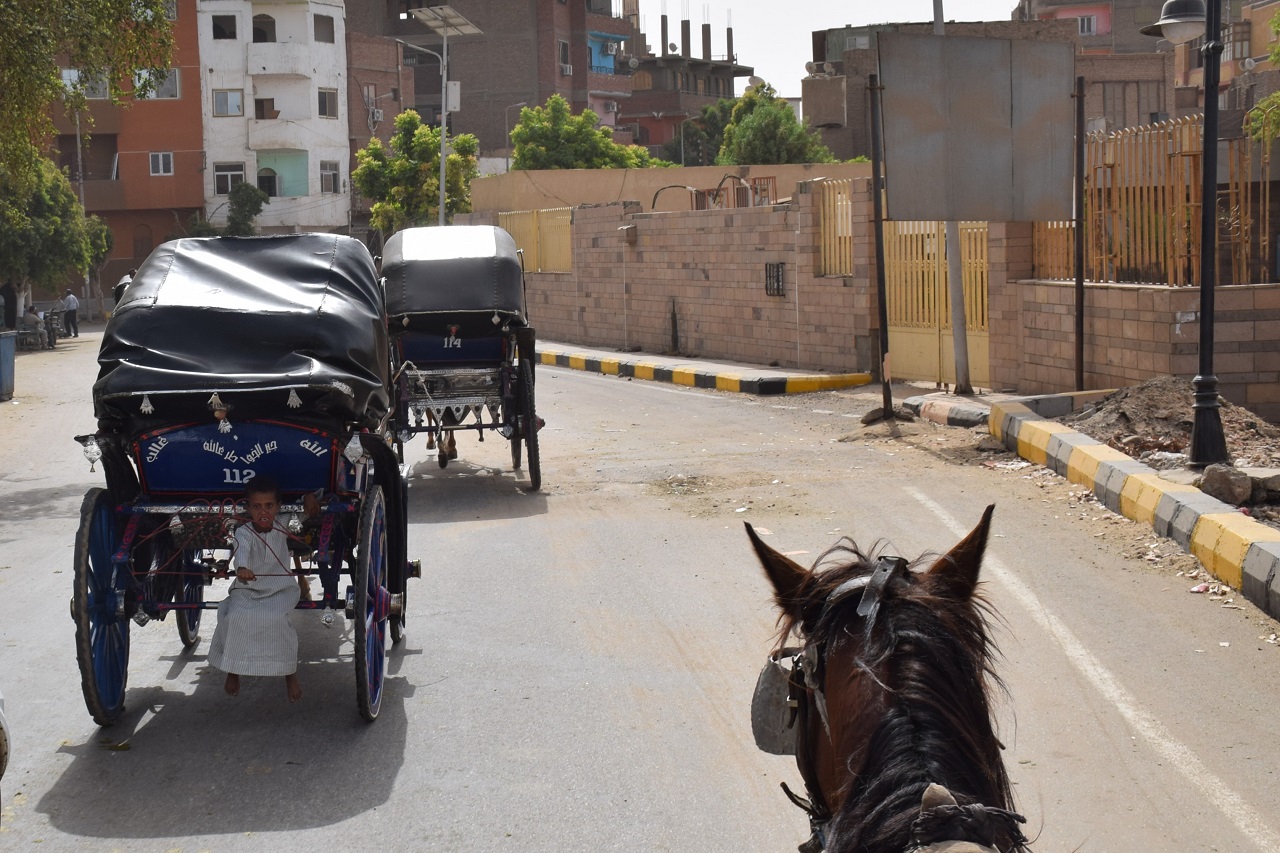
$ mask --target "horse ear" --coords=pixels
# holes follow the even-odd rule
[[[928,577],[934,582],[936,591],[940,594],[963,600],[972,596],[977,584],[980,568],[988,537],[994,504],[990,504],[985,510],[979,523],[965,538],[935,562],[928,572]]]
[[[786,614],[800,617],[800,601],[798,592],[803,582],[809,575],[809,571],[792,560],[773,549],[763,541],[755,531],[750,523],[744,523],[747,534],[775,591],[775,603]]]

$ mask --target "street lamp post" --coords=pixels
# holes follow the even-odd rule
[[[1213,368],[1215,311],[1214,296],[1217,265],[1216,240],[1217,157],[1218,147],[1218,92],[1220,80],[1220,58],[1224,48],[1221,39],[1221,0],[1165,0],[1159,21],[1141,29],[1143,34],[1161,37],[1176,45],[1187,43],[1203,31],[1204,36],[1203,55],[1204,103],[1201,220],[1199,361],[1197,374],[1193,380],[1195,402],[1189,461],[1193,468],[1229,461],[1221,419],[1217,377]]]
[[[479,35],[481,30],[448,5],[407,10],[411,15],[442,38],[442,52],[438,57],[441,63],[440,167],[439,188],[439,225],[445,225],[447,128],[449,107],[448,102],[448,36]]]
[[[511,150],[509,110],[515,108],[522,108],[527,106],[527,102],[520,102],[509,106],[504,109],[504,114],[506,135],[504,145],[507,150],[506,165],[506,171],[509,172],[511,165],[511,158],[510,154]]]

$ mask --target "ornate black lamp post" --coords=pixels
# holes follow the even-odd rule
[[[1193,381],[1195,400],[1189,464],[1195,468],[1229,461],[1221,420],[1217,378],[1213,368],[1215,311],[1214,296],[1217,263],[1216,246],[1216,217],[1218,130],[1218,92],[1220,80],[1220,58],[1224,48],[1221,39],[1221,0],[1174,0],[1168,0],[1163,5],[1160,20],[1140,30],[1143,34],[1161,37],[1176,45],[1187,43],[1203,32],[1204,127],[1203,134],[1200,281],[1200,331],[1198,372]]]

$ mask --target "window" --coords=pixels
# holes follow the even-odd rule
[[[243,162],[232,164],[214,164],[215,195],[227,195],[233,187],[245,181],[245,170]]]
[[[1096,15],[1084,15],[1078,17],[1079,36],[1092,36],[1097,34],[1096,25],[1097,19]]]
[[[321,193],[336,193],[340,192],[339,161],[322,161],[320,163]]]
[[[277,119],[281,112],[274,107],[274,98],[259,98],[255,100],[255,119],[263,120]]]
[[[1103,92],[1103,111],[1108,130],[1118,130],[1127,126],[1125,110],[1125,94],[1126,84],[1122,82],[1107,82],[1102,84]]]
[[[170,176],[174,174],[173,161],[173,156],[172,152],[152,152],[150,155],[150,174],[153,176]]]
[[[276,23],[273,17],[269,15],[262,14],[254,16],[253,20],[252,41],[255,43],[267,43],[276,41]]]
[[[166,18],[170,21],[177,20],[178,16],[177,0],[165,0],[164,4],[165,8]]]
[[[180,76],[179,69],[171,69],[153,78],[153,91],[140,97],[140,99],[177,99],[180,95]],[[148,80],[148,72],[141,72],[134,77],[135,88],[145,85]]]
[[[212,15],[212,27],[213,39],[218,40],[233,40],[237,39],[237,18],[232,15]]]
[[[279,179],[275,171],[269,168],[259,169],[257,177],[257,184],[259,188],[270,197],[278,197],[280,193],[279,190]]]
[[[1140,121],[1153,123],[1165,120],[1164,87],[1163,81],[1142,81],[1138,84],[1138,112]]]
[[[214,90],[213,95],[213,116],[240,116],[244,115],[243,104],[243,90]]]
[[[632,82],[633,90],[651,90],[653,86],[651,73],[647,71],[636,71],[632,78]]]
[[[320,89],[318,92],[318,112],[319,116],[329,118],[338,118],[338,93],[336,89]]]
[[[316,14],[314,17],[314,41],[320,43],[335,43],[335,30],[334,19],[332,16]]]
[[[82,85],[85,98],[90,100],[105,99],[109,98],[109,91],[105,78],[83,78],[78,69],[67,68],[61,70],[63,85],[70,90]]]
[[[559,64],[564,65],[570,65],[570,47],[568,41],[557,41],[558,49]]]
[[[376,84],[367,83],[362,85],[362,94],[364,103],[367,107],[372,108],[376,105],[377,97],[377,89]]]

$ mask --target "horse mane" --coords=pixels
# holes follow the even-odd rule
[[[869,742],[863,768],[850,767],[851,781],[844,802],[829,828],[828,851],[897,852],[908,849],[912,822],[918,816],[923,792],[931,781],[948,787],[961,805],[976,803],[1012,811],[1012,793],[991,719],[990,691],[1005,692],[1005,686],[993,667],[1000,654],[987,632],[988,620],[999,618],[980,591],[964,602],[931,593],[915,569],[938,558],[926,555],[913,563],[910,575],[887,586],[869,638],[856,614],[858,595],[823,612],[825,601],[842,582],[872,573],[882,542],[866,555],[847,536],[820,557],[797,594],[804,606],[779,620],[783,638],[798,628],[808,641],[824,644],[828,662],[850,643],[863,644],[855,665],[879,679],[889,692],[888,709]],[[997,848],[1006,852],[1020,849],[1020,838],[997,838]]]

